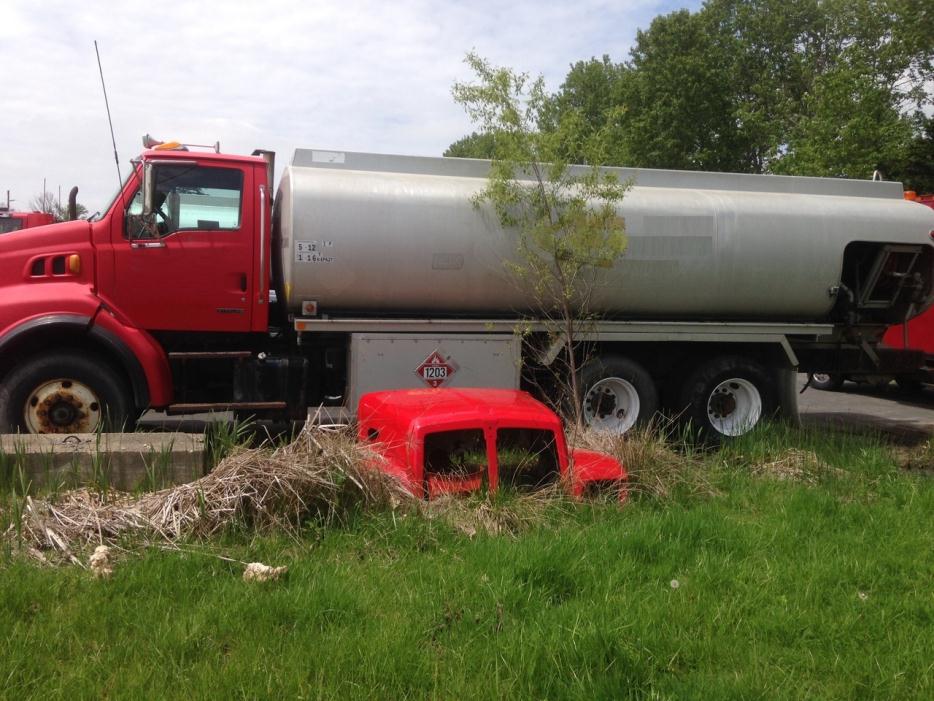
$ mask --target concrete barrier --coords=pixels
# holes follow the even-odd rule
[[[24,479],[34,487],[72,488],[78,486],[110,487],[123,490],[156,489],[197,479],[205,474],[204,436],[200,434],[176,433],[115,433],[111,434],[35,435],[0,435],[0,480],[13,485]]]

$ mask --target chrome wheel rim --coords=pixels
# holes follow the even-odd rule
[[[590,387],[584,396],[583,413],[586,425],[599,431],[610,433],[624,433],[634,426],[638,418],[641,404],[637,390],[630,382],[622,378],[610,377],[599,381]]]
[[[762,397],[754,384],[742,378],[730,378],[718,384],[710,394],[707,403],[707,416],[712,427],[720,433],[727,436],[739,436],[751,430],[759,421],[762,411]]]
[[[30,433],[94,433],[101,424],[102,414],[102,404],[100,399],[92,389],[83,383],[69,378],[60,378],[45,382],[33,390],[27,397],[24,408],[25,425]]]

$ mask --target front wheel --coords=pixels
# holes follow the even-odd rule
[[[122,430],[131,423],[132,402],[123,381],[106,363],[94,356],[75,351],[70,353],[62,352],[42,355],[15,368],[2,381],[0,388],[0,431],[7,432],[48,433],[91,433],[101,430]]]
[[[722,356],[700,365],[688,379],[682,389],[681,406],[685,408],[685,416],[709,438],[716,440],[726,437],[736,437],[751,431],[763,417],[771,417],[778,408],[776,391],[767,371],[755,361],[735,356]]]
[[[621,356],[608,355],[596,358],[586,363],[580,372],[582,392],[582,417],[586,426],[604,432],[622,434],[634,427],[647,424],[658,410],[658,397],[655,385],[650,375],[639,363]]]

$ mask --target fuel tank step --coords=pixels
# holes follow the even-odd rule
[[[283,401],[274,401],[272,402],[232,402],[210,403],[182,403],[169,405],[165,410],[166,414],[171,415],[201,413],[213,411],[246,410],[278,410],[285,409],[288,405]]]
[[[169,360],[192,360],[215,359],[227,359],[248,358],[253,355],[250,351],[200,351],[196,352],[169,352],[168,355]]]

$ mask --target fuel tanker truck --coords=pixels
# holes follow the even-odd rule
[[[218,409],[278,419],[349,419],[364,392],[412,387],[498,387],[549,390],[548,373],[564,343],[537,313],[539,306],[505,263],[516,259],[517,232],[502,229],[493,213],[470,200],[486,184],[488,161],[298,149],[284,171],[273,199],[274,155],[260,150],[247,157],[147,139],[132,172],[102,216],[0,235],[0,430],[73,433],[130,425],[148,408],[181,415]],[[636,169],[608,169],[633,185],[621,203],[629,245],[617,265],[599,272],[590,309],[595,315],[578,333],[583,414],[588,425],[621,433],[665,410],[688,420],[714,437],[740,435],[774,413],[797,414],[792,372],[874,374],[920,367],[922,353],[879,345],[885,328],[922,312],[932,300],[934,210],[903,199],[899,183]]]

